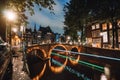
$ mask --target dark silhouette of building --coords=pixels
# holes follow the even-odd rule
[[[37,36],[38,36],[36,28],[36,23],[34,26],[34,31],[33,29],[32,35],[33,41],[32,39],[33,42],[31,43],[37,43]]]
[[[54,42],[55,36],[55,35],[49,26],[45,27],[41,27],[41,25],[37,31],[36,27],[36,23],[34,26],[33,32],[31,28],[27,29],[29,28],[26,28],[26,34],[25,32],[26,39],[27,41],[31,41],[32,44],[36,43],[34,44],[44,42],[45,43],[49,43]]]
[[[45,27],[42,27],[40,26],[38,31],[41,31],[41,38],[45,38],[45,35],[48,33],[52,33],[53,35],[53,33],[50,27],[49,26]]]

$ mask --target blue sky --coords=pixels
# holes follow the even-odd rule
[[[36,5],[35,9],[34,7],[35,13],[32,17],[30,14],[27,14],[29,23],[31,24],[27,25],[32,28],[33,28],[34,24],[36,24],[37,29],[38,29],[40,25],[44,27],[48,26],[49,25],[53,31],[53,32],[57,32],[58,33],[63,34],[64,30],[63,31],[64,22],[63,24],[64,20],[64,15],[63,8],[65,3],[69,1],[70,0],[54,0],[56,4],[54,7],[54,11],[52,11],[56,14],[54,15],[55,14],[50,14],[50,10],[46,9],[43,8],[42,11],[39,11],[39,10]]]

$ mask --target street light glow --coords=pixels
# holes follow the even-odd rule
[[[13,32],[17,32],[17,28],[12,28]]]
[[[69,41],[71,37],[69,36],[67,38]]]
[[[14,12],[11,10],[6,10],[5,12],[4,10],[5,16],[6,18],[11,21],[15,20],[17,16],[16,16],[15,12]]]
[[[10,24],[10,37],[9,42],[11,46],[12,44],[11,43],[11,22],[12,24],[13,20],[14,22],[17,17],[16,13],[11,10],[4,10],[3,12],[4,14],[5,19],[6,17],[6,22],[7,20]],[[6,35],[7,33],[7,27],[6,29]],[[10,45],[10,50],[11,52],[11,47]],[[16,30],[15,29],[15,31],[16,31]]]

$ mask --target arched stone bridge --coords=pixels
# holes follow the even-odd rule
[[[119,72],[118,72],[120,69],[119,67],[120,63],[119,64],[120,58],[119,59],[120,55],[120,51],[118,50],[114,50],[98,48],[86,47],[79,46],[77,45],[61,44],[44,44],[42,45],[36,45],[28,46],[26,51],[27,55],[30,58],[26,59],[29,61],[27,62],[31,62],[33,60],[35,60],[36,56],[40,59],[41,57],[42,59],[47,58],[56,59],[56,60],[60,58],[62,58],[62,60],[60,59],[59,61],[63,62],[63,65],[65,65],[70,62],[71,63],[74,65],[74,64],[78,64],[79,63],[83,65],[83,66],[90,67],[87,69],[91,71],[93,70],[97,70],[95,71],[94,71],[94,75],[99,76],[101,75],[97,73],[99,72],[100,73],[104,73],[104,68],[106,68],[106,66],[109,70],[110,71],[109,76],[111,75],[116,77],[116,80],[120,80],[118,79],[119,77]],[[51,62],[50,61],[49,59],[49,63],[50,69],[54,72],[59,72],[59,70],[63,69],[63,66],[60,66],[58,70],[58,67],[53,66]],[[84,52],[79,55],[80,54],[70,54],[68,53],[72,53],[75,52]],[[46,66],[45,64],[43,67],[43,71]],[[99,79],[96,79],[100,77],[95,77],[97,78],[93,80],[97,80]],[[70,58],[66,58],[67,55]],[[55,49],[58,50],[58,51],[55,51]],[[55,54],[55,53],[59,53],[60,54]],[[59,51],[61,50],[62,50],[64,51]],[[31,64],[31,63],[28,64],[32,65]],[[112,74],[115,73],[117,74]],[[30,59],[31,57],[31,60]],[[42,74],[42,71],[41,72]]]
[[[27,55],[26,53],[27,57],[27,61],[30,68],[31,64],[32,64],[36,63],[33,61],[39,60],[37,61],[42,61],[42,62],[46,61],[47,58],[48,60],[48,64],[52,72],[58,73],[62,72],[65,66],[70,63],[74,65],[78,64],[79,58],[80,60],[80,55],[76,54],[71,55],[73,54],[70,53],[75,52],[81,52],[81,47],[76,45],[62,44],[45,44],[41,45],[36,45],[28,46],[26,51]],[[52,65],[54,61],[55,60],[61,61],[62,65],[63,66],[57,66],[57,67],[53,65]],[[45,67],[46,69],[46,64],[44,64],[43,67],[43,71],[41,71],[41,73],[44,72]],[[38,77],[40,78],[42,74]],[[72,59],[74,56],[74,60]]]
[[[61,47],[67,51],[71,51],[80,52],[81,50],[81,46],[76,45],[62,44],[44,44],[40,45],[36,45],[28,46],[27,50],[25,51],[28,53],[34,50],[38,50],[43,51],[41,52],[45,54],[44,55],[45,57],[49,57],[53,49],[57,47]]]

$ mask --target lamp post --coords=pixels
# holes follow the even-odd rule
[[[15,12],[13,12],[12,10],[7,10],[3,12],[5,13],[6,20],[10,23],[10,39],[9,39],[9,43],[10,43],[10,50],[11,50],[11,45],[13,45],[11,44],[11,24],[16,19],[16,15]],[[6,27],[6,28],[8,28]],[[6,32],[6,33],[8,33]],[[7,30],[7,29],[6,29]],[[7,34],[6,35],[7,35]]]

